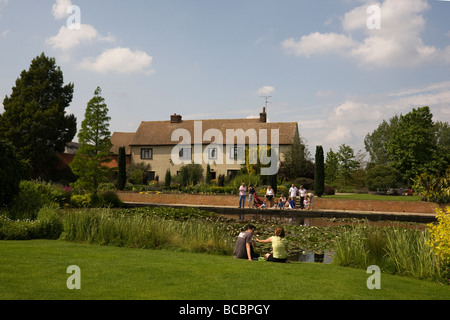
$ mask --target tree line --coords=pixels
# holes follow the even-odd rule
[[[318,195],[322,195],[325,185],[344,190],[357,189],[382,190],[398,187],[415,187],[436,197],[435,191],[448,183],[450,152],[450,130],[448,122],[434,121],[429,107],[419,107],[404,115],[397,115],[381,123],[376,130],[366,136],[364,141],[366,152],[360,151],[356,152],[349,146],[343,143],[336,152],[330,149],[325,158],[323,147],[317,146],[314,160],[304,141],[297,132],[293,144],[280,163],[278,175],[263,178],[276,189],[277,181],[294,181],[304,178],[314,181],[312,186]],[[74,83],[65,84],[62,71],[53,58],[42,54],[33,59],[28,70],[22,71],[13,88],[12,93],[3,100],[4,111],[0,116],[0,206],[7,205],[22,179],[61,180],[61,174],[55,168],[59,158],[55,154],[64,152],[66,145],[73,140],[77,132],[77,118],[66,111],[73,99]],[[110,178],[110,169],[105,165],[111,160],[109,152],[112,146],[110,138],[108,108],[101,94],[101,88],[97,87],[92,98],[87,104],[85,115],[78,137],[81,145],[67,175],[75,182],[75,187],[95,194],[100,183]],[[126,178],[123,158],[119,157],[119,181],[121,186]],[[249,174],[257,169],[247,164],[245,169]]]

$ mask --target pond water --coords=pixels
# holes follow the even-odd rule
[[[285,216],[279,215],[257,214],[236,215],[220,215],[223,217],[239,221],[250,221],[261,220],[275,222],[292,225],[300,226],[323,227],[330,227],[334,226],[358,224],[364,221],[364,224],[370,226],[377,226],[384,227],[391,226],[400,227],[417,228],[423,230],[427,228],[427,224],[392,221],[374,221],[352,218],[341,219],[337,218],[333,219],[327,218],[314,218],[298,216]]]
[[[304,251],[299,253],[290,255],[289,258],[290,261],[302,262],[313,263],[320,263],[331,264],[334,256],[334,252],[329,251],[321,252],[323,253],[306,252]]]
[[[299,226],[316,227],[332,227],[342,225],[348,225],[364,223],[364,225],[385,227],[389,226],[413,228],[426,229],[426,224],[425,224],[391,221],[371,221],[353,218],[349,219],[312,218],[299,216],[288,216],[261,214],[248,214],[244,215],[220,215],[223,217],[238,221],[247,221],[251,224],[251,221],[265,221],[276,222],[284,224]],[[331,251],[323,251],[319,252],[305,251],[299,250],[301,251],[292,252],[287,260],[294,262],[318,263],[331,264],[335,253]]]

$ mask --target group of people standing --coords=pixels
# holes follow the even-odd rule
[[[256,253],[254,250],[254,246],[256,246],[256,242],[261,243],[272,243],[272,251],[264,255],[265,261],[273,262],[286,263],[288,258],[288,242],[285,237],[285,232],[282,227],[278,227],[275,231],[274,236],[269,238],[265,240],[253,239],[253,236],[256,230],[256,226],[248,224],[244,229],[239,235],[236,244],[234,252],[234,257],[238,259],[257,260],[260,258],[260,254]]]
[[[268,186],[265,196],[265,202],[261,206],[261,208],[268,208],[289,209],[293,210],[296,209],[296,202],[299,197],[300,201],[300,210],[312,210],[314,206],[314,194],[308,192],[302,185],[298,190],[293,183],[289,191],[289,197],[287,198],[282,194],[275,204],[275,193],[271,186]],[[239,208],[244,208],[247,195],[247,187],[243,182],[239,189]],[[253,209],[255,206],[255,199],[256,191],[253,185],[249,185],[248,194],[249,207]]]

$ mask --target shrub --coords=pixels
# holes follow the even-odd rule
[[[324,195],[335,195],[335,189],[333,187],[326,185],[325,184]]]
[[[380,190],[382,191],[386,191],[390,188],[395,188],[400,186],[402,178],[400,172],[394,168],[387,165],[378,165],[368,170],[365,179],[367,187],[371,191],[376,191]]]
[[[22,181],[19,186],[20,190],[18,194],[13,201],[10,207],[10,217],[13,219],[28,219],[32,220],[36,219],[38,211],[44,206],[47,205],[57,204],[59,206],[63,206],[69,202],[70,193],[66,192],[60,187],[50,183],[39,181]]]
[[[428,201],[440,204],[445,204],[450,203],[450,169],[448,169],[445,174],[446,175],[440,176],[430,175],[425,173],[421,175],[416,177],[414,181],[414,189],[420,194],[424,196],[424,201]]]
[[[428,226],[430,231],[431,236],[427,244],[432,248],[433,252],[440,256],[446,263],[450,263],[450,207],[446,207],[445,211],[438,209],[436,210],[438,222],[437,224]]]
[[[210,192],[214,194],[235,194],[239,191],[232,187],[220,187],[212,186],[214,187],[210,187]]]
[[[59,238],[63,231],[63,225],[62,221],[57,213],[57,206],[53,205],[54,206],[45,206],[38,212],[36,220],[12,220],[5,216],[0,216],[0,240],[24,240],[43,239],[54,240]]]
[[[123,205],[122,201],[119,198],[115,192],[111,191],[106,191],[102,193],[96,195],[92,194],[76,195],[71,196],[70,205],[73,208],[90,208],[113,207],[122,207]]]
[[[285,197],[289,196],[289,191],[287,187],[282,185],[279,185],[277,188],[277,192],[280,196],[282,193]]]
[[[115,207],[115,208],[124,206],[123,205],[123,202],[121,201],[116,193],[111,191],[108,191],[101,193],[100,196],[103,208],[104,207]]]

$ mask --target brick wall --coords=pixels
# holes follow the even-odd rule
[[[315,209],[324,210],[366,211],[381,212],[390,213],[388,212],[407,213],[424,213],[429,214],[435,213],[435,209],[440,207],[436,204],[421,202],[397,201],[346,200],[315,198]],[[221,195],[200,195],[178,194],[141,194],[134,192],[118,192],[119,198],[125,202],[149,203],[156,204],[170,204],[191,205],[214,206],[221,206],[238,207],[239,200],[239,196]]]

